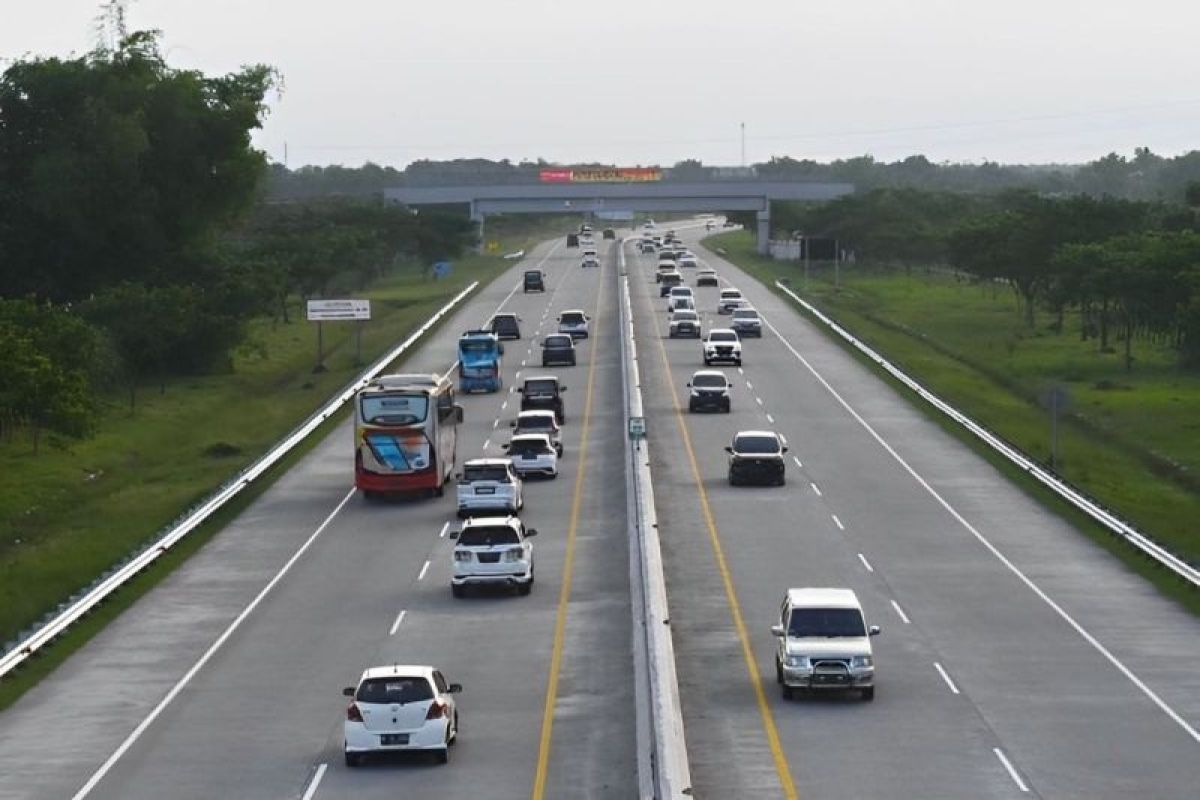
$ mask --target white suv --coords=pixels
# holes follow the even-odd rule
[[[523,508],[523,484],[508,458],[481,458],[469,460],[464,463],[462,472],[457,475],[457,498],[458,514],[460,518],[482,513],[517,512]]]
[[[450,534],[457,541],[453,553],[453,573],[450,581],[453,597],[462,597],[468,585],[501,585],[515,587],[520,594],[528,596],[534,583],[534,560],[533,545],[527,540],[538,533],[534,528],[527,529],[516,516],[498,517],[475,517],[466,521],[461,530]]]
[[[730,314],[735,304],[744,299],[740,291],[734,288],[721,289],[718,302],[717,308],[718,314]]]
[[[708,366],[721,361],[730,362],[738,366],[742,366],[742,346],[737,333],[730,329],[722,329],[714,328],[709,331],[707,337],[703,340],[702,345],[704,364]]]
[[[875,691],[875,668],[870,637],[881,632],[878,626],[866,626],[861,606],[854,590],[842,588],[792,588],[787,591],[780,608],[780,623],[772,626],[772,632],[777,639],[775,662],[777,682],[781,685],[784,699],[791,699],[797,689],[859,689],[863,700],[873,700]]]
[[[511,441],[502,447],[508,454],[515,471],[523,477],[533,474],[554,478],[558,476],[558,453],[548,434],[525,434],[513,436]]]
[[[344,756],[347,767],[357,767],[365,755],[374,752],[419,751],[431,752],[439,763],[447,763],[449,756],[449,748],[457,739],[459,724],[454,694],[461,692],[461,685],[447,682],[440,671],[430,666],[396,664],[370,668],[364,671],[357,686],[344,688],[343,694],[352,698],[344,723]]]

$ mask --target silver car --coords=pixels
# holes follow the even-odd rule
[[[846,588],[792,588],[787,591],[780,607],[780,622],[770,629],[777,640],[775,660],[777,681],[785,699],[792,699],[796,690],[858,690],[863,700],[873,700],[875,692],[875,666],[870,638],[881,632],[878,626],[866,626],[861,606],[854,591]]]

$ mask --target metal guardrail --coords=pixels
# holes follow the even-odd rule
[[[803,299],[778,280],[775,285],[844,340],[919,396],[960,425],[1054,493],[1156,561],[1196,587],[1200,587],[1200,570],[1169,551],[1077,489],[1052,472],[1044,468],[1004,439],[956,409],[888,361],[814,306]]]
[[[649,742],[639,742],[639,784],[642,796],[664,800],[691,796],[690,768],[687,755],[654,498],[640,384],[640,369],[635,341],[623,238],[618,245],[619,326],[622,341],[621,354],[625,391],[626,450],[629,527],[631,542],[631,588],[633,592],[635,670],[639,673],[639,698],[644,697],[649,711],[648,730],[639,722],[639,739],[649,738]]]
[[[170,524],[152,544],[103,575],[88,588],[65,603],[42,624],[5,651],[0,658],[0,679],[4,678],[141,571],[153,563],[250,484],[279,461],[335,413],[372,379],[384,371],[388,365],[406,351],[479,285],[476,280],[445,305],[400,344],[379,359],[323,407],[310,416],[270,450],[209,497]]]

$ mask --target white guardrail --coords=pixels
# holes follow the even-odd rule
[[[639,791],[642,797],[660,800],[690,797],[691,783],[682,716],[650,468],[649,447],[644,435],[645,423],[640,385],[640,369],[635,341],[624,249],[625,239],[618,243],[618,295],[621,354],[625,389],[626,473],[631,562],[631,592],[633,596],[634,658],[637,675]],[[641,709],[649,709],[649,719],[642,719]]]
[[[851,334],[841,326],[777,280],[774,285],[786,294],[848,343],[915,393],[1056,494],[1087,515],[1193,585],[1200,588],[1200,570],[1167,550],[1036,462],[994,433],[976,422],[940,398]]]
[[[266,454],[245,469],[211,496],[184,514],[167,528],[157,540],[119,566],[106,573],[89,588],[63,605],[51,618],[0,656],[0,680],[6,676],[49,643],[133,577],[155,561],[286,455],[335,413],[372,379],[384,371],[389,364],[405,352],[479,285],[476,280],[447,303],[399,345],[378,360],[336,396],[278,443]]]

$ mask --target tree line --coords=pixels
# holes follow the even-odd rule
[[[22,428],[31,431],[35,449],[44,431],[75,438],[92,431],[104,395],[123,388],[133,409],[138,387],[152,381],[161,387],[169,377],[228,369],[232,350],[246,339],[248,320],[265,314],[288,321],[288,303],[363,285],[398,263],[451,257],[473,242],[474,230],[463,214],[414,213],[373,202],[334,199],[300,204],[264,202],[262,194],[268,163],[249,138],[267,113],[266,97],[279,86],[276,71],[262,64],[216,78],[170,67],[160,52],[157,33],[122,31],[117,43],[76,58],[31,58],[14,62],[0,76],[0,353],[0,433],[9,438]]]

